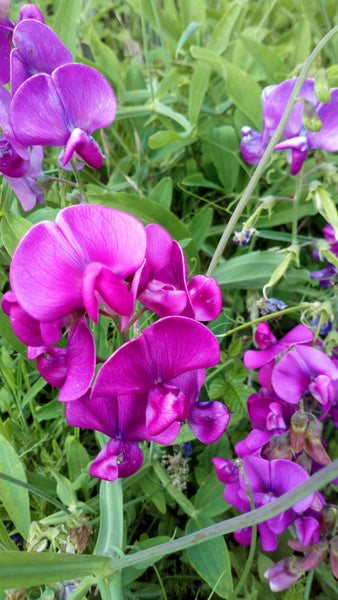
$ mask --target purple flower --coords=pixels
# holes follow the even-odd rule
[[[333,284],[336,281],[338,269],[333,264],[329,264],[328,266],[320,270],[310,272],[310,276],[319,280],[319,286],[326,288]],[[328,223],[323,229],[324,236],[327,241],[330,245],[330,251],[336,256],[338,256],[338,242],[335,235],[335,231],[333,227]],[[312,254],[316,260],[320,260],[319,251],[315,249]],[[325,262],[327,263],[327,259],[324,257]]]
[[[29,150],[18,142],[14,135],[9,118],[11,98],[9,92],[4,88],[0,88],[0,122],[3,132],[0,136],[0,171],[4,177],[16,194],[22,206],[23,210],[27,211],[33,209],[35,205],[44,203],[45,199],[44,191],[35,186],[39,177],[43,175],[42,169],[43,155],[43,151],[40,146],[36,146]]]
[[[48,325],[85,310],[94,322],[98,322],[99,304],[103,304],[110,314],[129,314],[133,304],[133,300],[124,279],[136,271],[144,260],[146,241],[143,225],[132,216],[110,208],[90,205],[79,205],[66,208],[59,212],[55,223],[41,222],[31,228],[21,241],[14,254],[10,271],[10,277],[12,288],[18,303],[29,316]]]
[[[331,100],[325,104],[318,101],[314,90],[314,80],[309,78],[304,81],[298,96],[309,103],[317,113],[323,127],[318,131],[311,131],[305,128],[303,121],[304,104],[300,101],[296,102],[283,132],[284,140],[276,145],[275,150],[289,149],[288,160],[291,164],[291,175],[295,175],[300,171],[310,149],[320,148],[330,152],[338,151],[338,120],[337,116],[338,100],[338,89],[331,90]],[[259,162],[269,142],[281,119],[297,79],[293,78],[285,81],[275,86],[270,86],[264,89],[262,94],[263,130],[261,134],[248,127],[242,128],[242,135],[241,150],[243,158],[250,164],[255,164]]]
[[[11,91],[13,96],[22,83],[37,73],[46,73],[51,75],[56,68],[64,64],[72,62],[72,55],[66,47],[58,37],[48,26],[34,18],[25,18],[16,24],[13,33],[13,43],[15,47],[12,51],[10,59],[11,63]]]
[[[126,477],[133,474],[141,467],[143,460],[143,453],[139,446],[139,441],[154,440],[161,444],[171,443],[176,437],[180,427],[179,423],[174,423],[157,436],[151,436],[146,430],[146,397],[141,394],[124,394],[120,396],[92,396],[88,394],[79,400],[75,400],[66,404],[66,416],[68,423],[72,426],[100,431],[111,438],[99,454],[90,467],[90,473],[95,477],[108,480],[114,480],[118,477]]]
[[[323,407],[323,418],[327,416],[333,402],[336,398],[336,394],[338,375],[338,369],[332,360],[323,352],[317,348],[301,345],[299,345],[283,356],[274,368],[271,380],[273,388],[278,395],[284,400],[292,404],[297,404],[308,389],[313,396]]]
[[[76,324],[71,327],[69,334],[67,348],[56,348],[52,346],[28,347],[28,358],[32,359],[36,358],[36,365],[39,372],[46,381],[54,387],[61,388],[58,400],[66,402],[76,400],[85,394],[89,388],[95,372],[95,345],[93,337],[85,319],[81,318]]]
[[[253,496],[255,507],[258,508],[271,502],[278,497],[304,482],[309,476],[302,467],[295,463],[281,459],[269,461],[253,456],[244,456],[243,461],[243,467]],[[261,536],[263,549],[267,551],[272,551],[276,549],[278,544],[276,535],[280,534],[296,519],[296,514],[304,512],[313,503],[314,493],[298,502],[291,508],[274,517],[258,525],[258,530]],[[246,484],[244,478],[240,473],[238,482],[227,484],[224,493],[225,500],[244,513],[250,511],[250,502],[246,492]],[[234,532],[236,539],[242,545],[250,544],[251,536],[240,532]]]
[[[146,227],[147,242],[146,261],[141,270],[137,294],[139,301],[146,307],[162,317],[173,315],[187,316],[202,321],[208,321],[216,318],[220,313],[222,302],[221,292],[218,284],[215,279],[201,275],[194,276],[188,284],[188,271],[183,251],[177,242],[173,240],[167,232],[160,226],[156,224],[151,224]]]
[[[269,580],[271,590],[275,592],[282,591],[290,587],[302,576],[303,572],[301,565],[302,559],[301,557],[289,557],[280,561],[268,569],[263,575]]]
[[[116,112],[116,100],[112,89],[106,79],[97,71],[85,64],[73,64],[65,64],[55,69],[51,75],[40,73],[31,77],[22,84],[15,94],[11,104],[11,120],[16,138],[24,145],[28,146],[32,145],[65,146],[63,165],[67,164],[72,158],[75,152],[88,164],[95,168],[100,168],[102,164],[102,152],[91,134],[96,129],[109,126],[115,118]]]
[[[93,388],[92,397],[111,397],[123,394],[143,394],[146,398],[146,428],[149,436],[159,435],[175,422],[181,423],[186,419],[195,436],[205,443],[210,443],[218,439],[226,429],[229,419],[228,409],[219,402],[198,402],[199,392],[205,380],[205,368],[217,364],[219,360],[219,348],[217,340],[210,330],[203,325],[189,318],[172,316],[160,320],[150,326],[137,338],[127,343],[119,349],[108,359],[99,372]]]

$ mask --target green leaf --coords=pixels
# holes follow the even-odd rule
[[[76,51],[77,35],[77,26],[82,10],[82,0],[67,0],[67,3],[63,0],[59,0],[59,2],[55,17],[53,28],[54,32],[58,35],[70,51],[74,59]]]
[[[219,537],[190,548],[186,551],[191,565],[196,571],[208,584],[215,593],[222,598],[228,599],[233,590],[233,586],[230,560],[226,543],[223,537]],[[189,534],[200,529],[215,524],[210,518],[199,515],[197,517],[188,521],[186,528],[186,534]]]
[[[189,229],[198,250],[200,249],[207,235],[209,229],[211,225],[213,217],[213,211],[210,207],[206,206],[194,215],[189,225]]]
[[[242,43],[248,52],[262,67],[266,74],[266,77],[269,84],[278,83],[287,76],[287,71],[283,62],[276,50],[271,49],[266,45],[246,36],[240,34],[239,37]]]
[[[4,480],[0,479],[0,499],[15,527],[24,538],[27,539],[31,521],[30,515],[29,496],[27,489]],[[0,472],[18,479],[26,483],[27,480],[23,464],[13,447],[4,436],[0,435]]]
[[[175,215],[165,208],[147,198],[125,193],[105,193],[100,195],[91,193],[89,195],[91,203],[111,207],[129,213],[142,221],[144,225],[151,223],[157,223],[166,229],[173,238],[178,241],[191,237],[188,229]],[[191,241],[188,246],[184,249],[188,264],[189,270],[198,270],[199,266],[199,261],[197,249],[193,241]]]
[[[157,149],[167,145],[179,139],[180,139],[180,135],[174,131],[170,131],[162,130],[164,131],[159,131],[149,137],[148,144],[151,149]]]
[[[225,189],[232,191],[236,186],[239,170],[239,161],[237,157],[239,149],[239,141],[234,128],[230,125],[221,125],[223,126],[212,128],[203,145],[207,147],[212,162],[215,168],[220,181]]]
[[[18,244],[30,228],[31,228],[32,224],[24,218],[18,215],[7,213],[3,215],[1,222],[1,233],[4,245],[8,253],[12,257]]]
[[[199,62],[195,67],[191,79],[189,87],[188,119],[193,126],[197,123],[205,95],[208,89],[211,70],[210,65]]]
[[[274,271],[283,260],[283,255],[267,251],[253,251],[230,259],[216,269],[213,276],[215,277],[222,288],[229,289],[261,289],[267,282]]]
[[[89,463],[90,459],[87,451],[81,443],[79,439],[74,436],[68,435],[66,439],[65,446],[69,475],[71,481],[74,482],[81,473],[85,470]]]
[[[171,177],[165,177],[157,183],[155,187],[150,191],[149,198],[153,201],[167,209],[170,210],[172,200],[173,188],[173,182]]]
[[[65,476],[59,473],[55,470],[52,470],[52,473],[57,482],[56,489],[57,495],[63,504],[68,507],[75,507],[77,503],[77,498],[71,483]]]
[[[102,575],[108,575],[111,573],[110,564],[110,559],[102,556],[94,556],[74,554],[59,554],[39,553],[17,552],[0,552],[0,562],[1,566],[0,575],[0,589],[27,587],[54,582],[68,581],[72,579],[81,578],[89,574]]]
[[[199,484],[198,490],[194,500],[195,507],[198,511],[202,512],[204,517],[213,517],[226,511],[231,505],[224,500],[224,484],[220,482],[216,474],[215,470],[207,476],[206,479],[202,480]]]
[[[218,185],[204,178],[203,174],[201,173],[195,173],[190,175],[189,175],[182,180],[182,184],[188,187],[190,186],[195,187],[195,186],[200,187],[204,187],[218,190],[223,191],[223,189]]]
[[[146,471],[142,478],[138,483],[140,487],[141,491],[145,493],[153,503],[161,514],[165,514],[167,510],[166,502],[161,483],[151,475],[148,473]]]
[[[256,80],[243,70],[217,55],[216,53],[204,48],[194,46],[190,48],[193,58],[203,60],[214,68],[218,69],[226,80],[226,88],[228,97],[238,109],[244,113],[252,123],[256,129],[260,130],[262,126],[261,89]]]
[[[235,366],[227,370],[224,385],[223,399],[230,411],[238,413],[242,416],[247,415],[247,400],[249,395],[255,391],[252,387],[247,386],[244,382],[248,377],[248,373],[242,364],[239,366]]]
[[[175,54],[176,59],[178,55],[180,50],[185,44],[190,37],[201,27],[201,23],[193,21],[187,26],[187,27],[180,37],[179,41],[178,42]]]
[[[151,557],[149,560],[136,567],[128,567],[122,570],[122,582],[124,586],[129,584],[134,581],[143,574],[143,573],[149,566],[153,564],[153,560]],[[127,553],[129,557],[136,552],[139,551],[154,547],[160,544],[170,541],[169,536],[157,536],[143,540],[139,540],[134,543],[134,547],[131,552]]]
[[[120,73],[121,67],[121,63],[117,58],[113,50],[101,41],[97,35],[93,27],[91,27],[89,33],[89,42],[95,61],[101,68],[108,79],[119,89],[123,88],[123,84]]]

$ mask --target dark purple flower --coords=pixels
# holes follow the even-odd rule
[[[310,149],[320,148],[330,152],[338,151],[338,121],[337,117],[338,97],[338,89],[331,89],[331,100],[325,104],[318,101],[314,89],[314,80],[307,78],[303,83],[298,96],[305,100],[317,114],[322,126],[319,131],[311,131],[305,128],[303,121],[304,103],[300,101],[296,102],[283,132],[284,140],[276,145],[275,150],[289,149],[288,160],[291,164],[291,175],[295,175],[300,171]],[[259,162],[269,142],[281,119],[297,79],[293,78],[285,81],[275,86],[270,86],[264,89],[262,95],[263,123],[263,134],[256,132],[249,127],[242,128],[242,135],[241,150],[243,158],[250,164],[255,164]]]
[[[148,435],[153,436],[158,435],[175,422],[181,423],[186,419],[190,427],[196,437],[205,443],[209,443],[218,439],[226,429],[229,419],[228,409],[219,402],[198,402],[199,392],[205,380],[205,368],[217,364],[219,360],[219,346],[217,340],[210,330],[203,325],[189,318],[172,316],[160,320],[150,326],[137,338],[127,343],[119,349],[108,359],[99,372],[93,388],[92,396],[109,397],[124,394],[143,394],[147,397],[146,412],[146,424]]]
[[[73,401],[81,397],[88,391],[95,372],[96,356],[94,339],[85,319],[83,317],[71,327],[68,339],[67,348],[49,346],[31,347],[28,348],[28,358],[36,360],[37,369],[44,379],[54,387],[61,388],[58,400],[66,402]]]
[[[55,33],[45,24],[33,18],[26,18],[17,23],[13,32],[13,43],[15,47],[12,51],[10,59],[11,67],[11,91],[13,96],[22,83],[32,76],[38,73],[46,73],[51,75],[56,68],[64,64],[72,62],[72,55]]]
[[[96,477],[109,480],[114,480],[118,477],[126,477],[133,474],[141,467],[143,460],[143,453],[139,446],[139,442],[151,439],[161,444],[171,443],[176,437],[180,427],[179,423],[174,423],[157,436],[152,436],[147,432],[146,423],[146,411],[147,397],[141,394],[124,394],[118,397],[105,395],[101,396],[91,395],[87,393],[83,398],[67,403],[66,408],[66,419],[71,426],[84,428],[99,431],[111,438],[99,454],[90,467],[91,474]]]
[[[160,226],[156,224],[151,224],[146,227],[147,243],[146,260],[141,270],[137,293],[138,299],[144,306],[162,317],[173,315],[187,316],[200,321],[208,321],[216,318],[220,313],[222,302],[221,292],[218,284],[215,279],[201,275],[194,276],[188,284],[188,271],[183,251],[177,242],[173,240],[167,232]]]
[[[271,502],[276,498],[304,482],[309,476],[301,466],[288,460],[279,459],[268,461],[258,457],[246,456],[243,459],[243,467],[253,496],[255,507],[258,508]],[[314,493],[297,503],[291,508],[274,517],[258,525],[258,530],[261,536],[263,549],[267,551],[272,551],[276,549],[278,544],[276,535],[280,534],[296,519],[296,514],[304,512],[313,503]],[[250,508],[250,502],[246,492],[246,483],[241,473],[238,482],[227,484],[224,493],[225,500],[242,512],[248,512]],[[245,545],[250,544],[250,536],[245,536],[240,532],[235,532],[235,536],[238,542]]]
[[[116,210],[104,207],[91,205],[76,205],[64,209],[57,215],[55,223],[41,222],[31,228],[21,241],[14,254],[10,271],[12,289],[20,306],[33,319],[46,323],[54,323],[85,309],[92,320],[98,322],[99,303],[111,314],[129,314],[133,304],[133,300],[124,279],[136,271],[144,260],[146,241],[143,225],[134,217]]]
[[[115,118],[116,112],[116,100],[112,89],[106,79],[96,70],[86,65],[73,63],[75,64],[65,64],[55,69],[51,75],[40,73],[31,77],[22,84],[15,94],[11,104],[11,120],[16,138],[24,145],[28,146],[32,145],[65,146],[63,165],[65,165],[72,159],[74,152],[92,167],[100,168],[102,164],[102,152],[91,134],[98,128],[109,126]]]

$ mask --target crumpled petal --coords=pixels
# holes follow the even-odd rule
[[[190,411],[188,418],[188,423],[191,430],[200,441],[207,444],[212,443],[219,439],[226,429],[230,419],[230,415],[227,407],[219,401],[207,401],[205,402],[196,402]]]

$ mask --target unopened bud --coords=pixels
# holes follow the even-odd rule
[[[331,505],[324,505],[321,514],[319,521],[319,527],[321,531],[324,531],[330,528],[334,525],[337,515],[337,510],[335,506]]]
[[[293,452],[290,445],[290,441],[289,432],[287,432],[282,434],[271,437],[269,442],[263,449],[261,453],[262,458],[270,461],[276,459],[281,459],[292,460],[293,456]]]
[[[338,538],[336,535],[330,542],[330,564],[332,572],[334,576],[334,577],[338,579]]]
[[[297,454],[301,452],[303,448],[304,443],[308,424],[308,416],[303,410],[299,410],[293,414],[291,418],[291,423],[290,438],[291,446],[295,452]]]
[[[223,483],[227,484],[236,483],[239,479],[239,474],[240,472],[238,466],[232,461],[224,459],[219,457],[214,457],[212,461],[216,469],[216,474],[219,480]]]
[[[278,312],[287,308],[287,304],[283,301],[276,298],[270,297],[272,298],[262,298],[257,301],[257,305],[259,309],[262,316],[265,316],[275,312]]]
[[[0,0],[0,22],[4,20],[7,17],[11,7],[11,0]]]
[[[303,103],[303,124],[306,129],[313,132],[317,132],[321,130],[322,124],[320,120],[314,104],[306,99],[300,98]]]
[[[315,82],[314,87],[315,93],[319,101],[325,103],[331,101],[331,94],[329,84],[328,76],[326,71],[324,68],[320,68],[317,72],[315,78]]]
[[[316,544],[312,544],[308,552],[302,560],[301,565],[302,570],[307,571],[311,570],[318,566],[325,558],[328,552],[329,548],[329,544],[328,540],[324,537]]]
[[[321,465],[325,465],[330,464],[331,460],[324,448],[323,444],[321,440],[322,424],[318,420],[314,420],[308,425],[305,438],[304,445],[304,451],[314,460]]]
[[[268,579],[272,591],[282,591],[288,588],[296,582],[302,576],[301,559],[301,557],[292,557],[294,556],[283,559],[271,567],[264,573],[264,577]]]
[[[312,468],[312,460],[306,453],[302,452],[302,454],[301,454],[297,457],[295,462],[298,464],[310,475]]]

